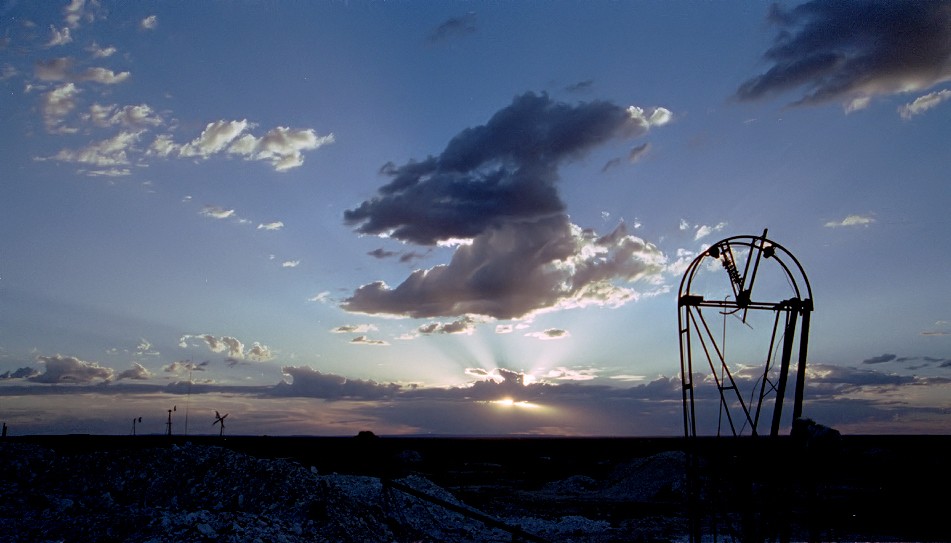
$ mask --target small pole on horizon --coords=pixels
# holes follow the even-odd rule
[[[140,423],[142,422],[142,418],[141,416],[139,417],[134,417],[132,420],[132,435],[135,436],[136,434],[136,426],[137,422]]]
[[[189,412],[190,396],[192,385],[192,369],[189,369],[189,375],[188,390],[186,398],[185,421],[184,431],[184,435],[188,435],[188,416]]]
[[[172,422],[171,415],[173,411],[177,411],[177,406],[173,406],[173,408],[172,409],[168,409],[168,417],[166,425],[167,425],[167,431],[166,435],[171,437],[172,433]]]

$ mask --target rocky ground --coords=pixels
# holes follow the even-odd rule
[[[289,459],[261,459],[218,446],[187,444],[162,447],[61,454],[36,444],[0,442],[0,464],[5,467],[0,489],[0,542],[109,542],[225,541],[230,542],[440,542],[557,541],[561,542],[668,541],[683,539],[683,523],[664,517],[614,521],[564,513],[566,501],[602,502],[649,501],[657,497],[666,500],[680,493],[683,485],[683,454],[669,453],[630,462],[602,482],[580,475],[547,484],[533,492],[518,491],[511,494],[504,509],[485,511],[476,509],[423,476],[411,474],[395,479],[349,474],[321,473],[317,468]]]
[[[785,440],[699,441],[688,457],[682,440],[486,440],[358,438],[199,438],[63,436],[49,439],[0,438],[0,542],[359,542],[373,543],[472,542],[689,542],[691,525],[696,529],[694,541],[948,541],[943,502],[930,496],[951,484],[945,460],[951,453],[951,437],[850,438],[831,444]]]

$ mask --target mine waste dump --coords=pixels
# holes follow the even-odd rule
[[[359,437],[147,436],[19,436],[0,439],[0,524],[0,542],[76,541],[171,542],[496,542],[527,541],[574,542],[787,541],[948,541],[944,502],[930,496],[941,495],[951,481],[945,463],[951,450],[951,436],[837,436],[823,440],[781,438],[433,438],[379,437],[363,432]],[[701,501],[691,500],[691,485],[700,486]]]

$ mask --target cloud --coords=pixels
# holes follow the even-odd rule
[[[628,160],[633,163],[638,161],[647,155],[651,147],[649,143],[645,142],[632,148],[628,155]]]
[[[753,100],[801,88],[802,95],[793,105],[811,105],[840,100],[847,112],[865,107],[873,97],[924,90],[951,78],[951,6],[947,0],[929,2],[868,0],[841,2],[815,0],[789,9],[775,5],[768,19],[779,28],[774,43],[763,56],[772,64],[767,71],[744,82],[735,95],[742,100]]]
[[[286,260],[281,263],[281,267],[284,268],[295,268],[299,266],[300,262],[299,260]]]
[[[84,50],[88,52],[95,58],[105,58],[109,57],[113,55],[117,52],[117,48],[113,46],[109,46],[103,47],[99,46],[96,42],[94,42]]]
[[[727,223],[725,222],[720,222],[714,226],[702,225],[697,225],[694,237],[694,241],[697,241],[703,238],[708,236],[712,233],[722,231],[726,227]]]
[[[63,124],[65,119],[76,106],[75,96],[80,92],[73,83],[68,83],[53,89],[42,96],[40,106],[45,126],[48,132],[53,133],[72,133],[77,129],[64,127]]]
[[[85,20],[88,22],[94,21],[94,13],[85,11],[87,7],[94,8],[98,7],[99,2],[91,2],[87,5],[86,0],[72,0],[69,4],[63,8],[64,20],[68,27],[74,29],[79,27],[80,21]]]
[[[222,219],[233,218],[235,215],[235,210],[231,209],[225,209],[217,206],[205,205],[199,213],[201,215],[209,218],[218,219]]]
[[[190,372],[197,371],[205,371],[210,362],[206,361],[197,364],[190,361],[176,361],[163,367],[162,370],[167,373],[171,373],[177,376],[183,375]]]
[[[867,226],[875,222],[875,217],[858,215],[849,215],[840,221],[832,221],[826,222],[824,226],[832,228],[843,227],[863,226]]]
[[[279,230],[284,228],[284,223],[280,221],[273,222],[259,224],[256,228],[260,230],[273,231]]]
[[[274,357],[269,347],[258,342],[253,342],[244,355],[249,359],[255,361],[265,361],[272,360]]]
[[[368,255],[378,259],[382,259],[394,256],[399,253],[392,251],[387,251],[382,248],[377,248],[377,249],[367,252]]]
[[[306,366],[287,366],[282,369],[283,373],[291,378],[290,382],[281,382],[274,388],[274,394],[280,396],[298,396],[320,398],[335,400],[348,399],[377,400],[391,397],[400,391],[400,386],[395,384],[381,384],[371,380],[349,379],[342,376],[331,374],[325,374]]]
[[[196,157],[204,160],[218,154],[224,153],[240,156],[248,160],[258,160],[270,162],[275,171],[284,171],[301,166],[303,162],[303,152],[316,149],[335,141],[334,135],[318,136],[314,129],[293,129],[285,127],[275,127],[259,138],[247,132],[256,126],[245,119],[238,121],[228,121],[224,120],[208,123],[200,135],[188,143],[179,145],[173,142],[170,135],[158,135],[150,148],[150,152],[158,156]]]
[[[90,67],[78,73],[73,71],[74,61],[71,57],[61,57],[52,59],[37,61],[34,65],[34,74],[40,81],[61,82],[93,82],[108,85],[113,85],[126,81],[131,75],[129,71],[116,73],[112,70],[101,67]]]
[[[550,340],[563,339],[569,337],[570,333],[566,330],[553,328],[550,328],[543,331],[537,332],[526,333],[525,337],[531,337],[542,340]]]
[[[235,337],[227,336],[218,337],[210,334],[200,334],[196,335],[185,335],[180,338],[179,343],[179,347],[186,348],[193,344],[190,340],[198,340],[198,345],[204,345],[213,352],[218,353],[224,353],[227,357],[239,360],[247,359],[257,361],[264,361],[273,359],[273,355],[268,347],[258,342],[253,342],[246,352],[244,343]]]
[[[142,30],[154,30],[158,25],[158,19],[156,15],[151,15],[144,18],[140,21],[139,26]]]
[[[468,315],[454,321],[447,323],[437,322],[433,322],[422,325],[417,328],[417,332],[424,335],[439,334],[471,334],[474,332],[477,319]]]
[[[365,334],[365,333],[379,330],[374,324],[359,324],[357,325],[342,325],[329,330],[333,333],[354,333]]]
[[[863,360],[862,364],[877,364],[894,361],[898,357],[894,354],[882,354],[884,355],[877,356]]]
[[[951,98],[951,90],[945,89],[944,90],[933,92],[917,98],[913,102],[900,106],[898,110],[901,117],[906,120],[923,113],[928,110]]]
[[[428,40],[432,43],[440,42],[453,38],[460,38],[476,32],[476,16],[475,12],[469,12],[461,16],[449,18],[430,33]]]
[[[61,29],[57,29],[54,25],[50,25],[51,37],[49,41],[47,42],[46,47],[53,47],[70,43],[73,41],[71,36],[69,27],[65,27]]]
[[[131,128],[143,128],[164,125],[164,121],[151,107],[146,104],[119,106],[115,104],[107,105],[94,104],[89,108],[89,113],[84,115],[84,119],[99,127],[120,126]]]
[[[56,356],[40,356],[37,360],[45,364],[45,372],[29,378],[30,381],[42,383],[88,383],[96,380],[109,381],[113,378],[114,372],[111,368],[103,367],[95,362],[89,362],[70,356],[54,355]]]
[[[526,93],[495,114],[485,125],[469,128],[456,135],[439,156],[399,166],[389,163],[380,170],[393,180],[379,189],[377,196],[344,213],[345,222],[363,234],[382,235],[428,247],[456,240],[468,240],[457,248],[449,264],[416,271],[394,289],[379,281],[359,287],[341,306],[348,311],[421,317],[481,315],[498,318],[519,318],[538,310],[594,304],[615,306],[637,297],[634,291],[614,285],[613,280],[632,281],[660,274],[664,257],[656,247],[626,233],[623,224],[605,237],[570,223],[555,185],[560,165],[582,157],[591,149],[612,140],[635,137],[670,121],[669,112],[662,108],[619,107],[605,102],[581,103],[575,106],[552,101],[545,95]]]
[[[383,346],[387,346],[390,344],[383,340],[372,339],[365,335],[361,335],[350,340],[350,344],[360,345]]]
[[[140,136],[141,132],[137,131],[123,131],[110,138],[93,142],[83,148],[75,149],[63,149],[49,159],[58,161],[84,164],[96,167],[107,167],[128,165],[130,161],[129,156]],[[102,173],[101,169],[97,172]]]
[[[13,379],[28,379],[33,377],[39,375],[39,371],[37,369],[29,367],[23,367],[13,371],[7,371],[0,375],[0,380]]]
[[[140,380],[146,380],[152,377],[151,372],[139,363],[133,363],[133,367],[120,373],[116,377],[116,381],[125,379]]]

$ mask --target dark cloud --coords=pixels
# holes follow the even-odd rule
[[[379,281],[359,287],[341,306],[348,311],[418,317],[481,315],[497,318],[519,318],[544,308],[581,306],[588,304],[619,304],[637,297],[635,292],[613,285],[614,280],[631,281],[661,272],[663,256],[655,247],[625,233],[624,226],[603,237],[571,224],[555,185],[560,166],[613,139],[643,135],[651,126],[667,124],[672,115],[664,108],[621,107],[601,101],[571,105],[554,101],[544,94],[525,93],[493,115],[487,123],[458,133],[439,156],[398,166],[388,162],[380,171],[391,179],[375,197],[344,213],[345,222],[364,234],[382,235],[425,246],[462,241],[448,264],[414,272],[394,289]]]
[[[7,371],[0,375],[0,380],[13,379],[27,379],[35,376],[39,374],[39,370],[29,367],[23,367],[13,371]]]
[[[882,355],[873,357],[863,360],[863,364],[876,364],[888,362],[895,361],[897,357],[895,354],[884,354]]]
[[[779,28],[773,45],[763,56],[772,65],[767,71],[743,83],[735,95],[742,100],[751,100],[802,88],[802,96],[793,104],[810,105],[833,100],[843,101],[847,110],[860,109],[874,96],[905,92],[922,91],[951,78],[951,5],[950,1],[870,0],[842,2],[834,0],[815,0],[789,9],[775,5],[770,14],[770,21]]]
[[[583,81],[577,82],[569,85],[565,87],[565,90],[570,93],[584,94],[591,91],[594,85],[594,80],[585,80]]]
[[[110,381],[115,373],[113,369],[101,366],[95,362],[84,361],[72,356],[55,355],[55,356],[40,356],[37,360],[45,364],[45,372],[29,378],[30,381],[42,383],[89,383],[95,381]]]
[[[451,140],[440,156],[399,166],[388,164],[380,171],[393,179],[379,190],[379,195],[344,213],[345,222],[364,234],[386,234],[397,239],[422,245],[434,245],[441,241],[472,238],[502,223],[540,219],[562,213],[565,208],[554,185],[559,165],[582,156],[591,149],[612,139],[643,134],[652,125],[669,120],[669,112],[660,108],[648,112],[638,108],[623,108],[607,102],[581,103],[575,106],[553,101],[543,94],[526,93],[498,112],[484,125],[463,130]]]
[[[362,345],[383,346],[387,346],[389,345],[386,341],[382,340],[372,339],[365,335],[360,335],[350,340],[350,344]]]
[[[440,42],[452,38],[462,37],[476,32],[476,12],[469,12],[461,16],[449,18],[430,33],[428,40],[432,43]]]
[[[296,367],[288,366],[282,369],[283,373],[290,377],[292,381],[278,383],[273,389],[272,394],[280,396],[298,396],[320,398],[331,400],[353,399],[360,400],[378,400],[392,397],[400,391],[401,387],[396,384],[381,384],[371,380],[349,379],[340,375],[326,374],[305,366]]]
[[[367,254],[375,258],[382,259],[394,256],[399,253],[392,251],[387,251],[381,248],[376,249],[368,252]]]

